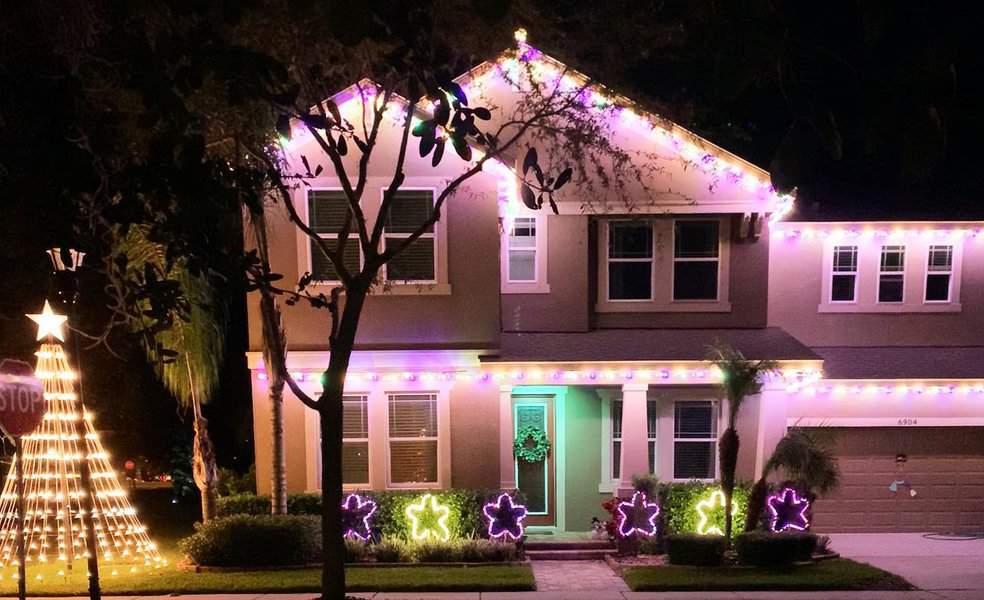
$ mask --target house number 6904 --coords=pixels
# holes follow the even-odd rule
[[[899,418],[897,422],[898,426],[914,426],[918,424],[918,420],[915,418]]]

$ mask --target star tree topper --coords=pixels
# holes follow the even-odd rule
[[[781,491],[770,496],[767,501],[767,505],[771,514],[771,521],[770,525],[773,532],[780,532],[789,529],[804,531],[810,526],[806,514],[810,504],[808,499],[799,497],[794,489],[787,487]]]
[[[61,341],[65,341],[63,326],[68,318],[64,315],[56,314],[49,303],[46,299],[41,314],[27,314],[26,316],[38,325],[37,340],[41,340],[50,335]]]
[[[377,503],[369,498],[364,498],[356,494],[349,494],[342,503],[342,518],[344,537],[354,537],[364,541],[370,538],[371,532],[370,519],[377,510]]]
[[[631,501],[622,501],[617,508],[619,515],[619,534],[624,538],[636,533],[649,536],[655,535],[657,528],[656,520],[660,512],[660,507],[656,502],[648,502],[645,492],[637,491],[633,494]]]
[[[503,538],[508,537],[515,541],[523,536],[524,529],[522,521],[526,518],[528,510],[526,506],[514,503],[513,499],[508,494],[504,493],[498,497],[496,501],[487,503],[483,509],[484,516],[489,520],[488,531],[490,538]]]

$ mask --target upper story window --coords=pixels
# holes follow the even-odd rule
[[[716,403],[712,401],[679,401],[674,403],[673,475],[674,479],[714,479],[716,472],[717,438],[717,416]]]
[[[887,245],[881,247],[881,253],[878,284],[878,303],[901,303],[904,299],[905,246],[899,245]]]
[[[343,438],[342,461],[343,483],[347,485],[369,485],[369,436],[368,397],[364,395],[345,395],[343,399]]]
[[[418,394],[389,394],[389,483],[397,485],[437,484],[438,479],[438,406],[437,395],[428,393]]]
[[[384,243],[387,248],[401,243],[429,219],[433,213],[433,190],[400,190],[393,198],[385,217]],[[429,225],[424,233],[385,265],[386,279],[392,281],[420,283],[431,283],[436,281],[437,262],[436,241],[433,225]]]
[[[535,217],[518,217],[514,220],[508,236],[508,255],[507,259],[508,277],[508,282],[535,282],[537,278],[536,260],[537,248],[537,230]]]
[[[835,302],[852,302],[856,301],[858,265],[858,249],[856,245],[834,246],[830,290],[830,301]]]
[[[653,236],[652,223],[645,221],[639,222],[615,221],[608,224],[608,299],[614,301],[639,300],[651,300],[653,296]]]
[[[327,245],[332,249],[336,248],[337,240],[349,210],[348,201],[343,190],[309,190],[308,195],[308,211],[310,227],[323,239],[332,241]],[[339,278],[333,265],[314,240],[309,240],[310,248],[310,262],[309,269],[315,281],[338,281]],[[361,266],[361,253],[358,237],[353,227],[345,247],[343,261],[349,272],[358,272]]]
[[[674,234],[673,283],[673,300],[716,300],[718,296],[718,280],[720,247],[719,221],[677,220],[675,223]]]
[[[925,298],[925,302],[949,302],[951,298],[951,282],[953,270],[953,245],[931,245],[928,250]]]

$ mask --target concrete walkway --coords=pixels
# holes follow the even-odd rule
[[[548,561],[533,561],[531,564],[538,592],[570,591],[593,591],[596,595],[598,591],[620,592],[627,592],[629,588],[605,561]]]
[[[939,597],[957,600],[984,599],[984,539],[966,540],[927,539],[923,534],[913,533],[894,534],[832,534],[832,547],[844,557],[868,563],[901,576],[919,589],[934,593]]]

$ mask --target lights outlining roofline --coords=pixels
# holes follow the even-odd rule
[[[984,240],[984,223],[978,222],[954,223],[913,222],[889,224],[881,223],[819,223],[815,224],[788,222],[772,230],[772,238],[793,241],[819,239],[835,241],[844,240],[862,240],[867,239],[891,241],[921,239],[935,241],[966,239]]]

